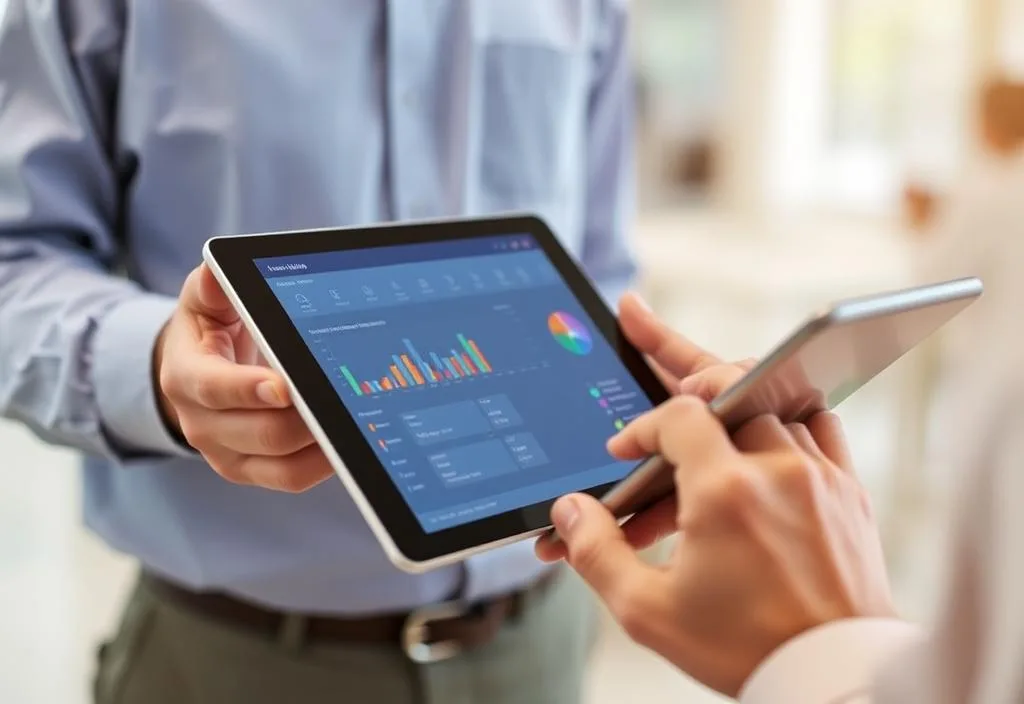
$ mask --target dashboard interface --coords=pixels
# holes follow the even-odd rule
[[[585,312],[557,270],[532,236],[516,235],[258,259],[254,262],[426,533],[432,533],[622,479],[636,464],[615,461],[605,450],[606,440],[652,404]]]

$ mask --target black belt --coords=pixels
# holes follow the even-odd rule
[[[196,592],[174,584],[151,573],[143,573],[140,584],[153,594],[200,616],[271,638],[284,637],[289,640],[305,643],[338,643],[395,644],[400,646],[413,661],[421,663],[437,662],[490,642],[505,623],[516,619],[522,614],[529,599],[543,591],[555,581],[557,570],[552,570],[522,590],[474,603],[455,601],[424,607],[411,612],[363,617],[332,617],[298,614],[268,609],[219,592]]]

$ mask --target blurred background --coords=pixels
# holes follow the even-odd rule
[[[642,265],[641,288],[652,304],[684,333],[730,359],[760,355],[813,308],[829,300],[908,284],[969,263],[960,258],[949,267],[940,260],[948,240],[952,251],[985,251],[1013,272],[1011,239],[1024,233],[957,225],[957,202],[971,198],[974,169],[987,169],[993,186],[1024,182],[1007,164],[1024,169],[1021,102],[1012,81],[1024,78],[1024,0],[634,0],[635,50],[641,109],[637,132],[641,199],[634,235]],[[96,641],[109,632],[134,567],[89,536],[80,526],[76,459],[68,453],[43,446],[19,428],[0,421],[0,661],[0,702],[84,704]],[[947,335],[908,357],[841,408],[864,481],[875,498],[900,605],[909,617],[927,617],[936,597],[949,475],[965,468],[940,466],[950,456],[937,439],[956,437],[956,419],[941,412],[946,382],[957,375]],[[707,702],[715,700],[645,652],[631,648],[610,625],[592,668],[590,701]],[[1002,222],[1024,222],[1024,207],[1004,196],[1007,212]],[[985,338],[990,347],[1013,347],[1013,336]],[[969,265],[986,269],[988,260],[972,259]]]

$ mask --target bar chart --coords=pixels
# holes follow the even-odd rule
[[[357,396],[379,394],[408,388],[442,383],[492,373],[493,368],[475,341],[460,333],[456,335],[456,344],[447,351],[432,351],[423,356],[409,338],[402,338],[403,349],[381,364],[387,371],[380,377],[359,380],[346,364],[340,367],[341,374]]]

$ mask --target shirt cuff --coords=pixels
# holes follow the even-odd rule
[[[829,704],[868,700],[881,667],[899,651],[923,640],[922,631],[916,626],[894,619],[853,619],[824,625],[795,638],[771,654],[758,668],[746,683],[739,697],[740,704]]]
[[[116,454],[124,458],[142,455],[158,454],[192,457],[194,452],[176,440],[167,427],[159,411],[153,381],[152,357],[155,340],[176,307],[176,299],[152,294],[144,294],[117,305],[101,318],[93,344],[93,382],[97,404],[103,429]]]

